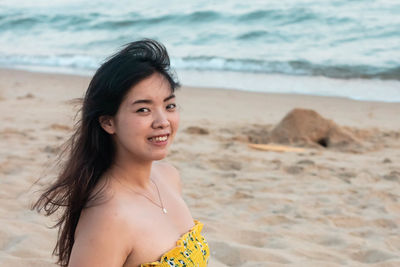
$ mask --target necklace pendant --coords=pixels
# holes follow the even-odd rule
[[[164,208],[162,209],[165,214],[167,214],[167,210]]]

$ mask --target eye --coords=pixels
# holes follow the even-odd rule
[[[141,113],[150,112],[150,109],[146,108],[141,108],[136,111],[137,113]]]
[[[169,103],[166,107],[167,110],[174,110],[176,108],[176,104],[174,103],[170,104]]]

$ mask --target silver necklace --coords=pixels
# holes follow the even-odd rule
[[[161,205],[161,208],[157,203],[157,207],[158,205],[162,210],[164,213],[165,214],[167,214],[167,209],[164,207],[161,197],[157,184],[151,179],[150,179],[156,187],[158,194]],[[154,201],[153,203],[155,203]]]
[[[162,200],[157,184],[151,179],[150,179],[152,182],[156,187],[160,203],[161,203],[161,206],[157,203],[154,201],[149,197],[144,194],[138,192],[132,189],[131,190],[137,194],[138,194],[146,198],[150,201],[157,206],[161,208],[164,214],[167,214],[167,210],[164,206]]]
[[[151,202],[157,206],[161,208],[164,214],[167,214],[167,210],[164,206],[162,200],[157,184],[150,178],[150,179],[152,182],[156,187],[160,203],[161,203],[161,206],[157,203],[154,201],[149,197],[144,194],[138,192],[130,188],[127,190],[130,190],[137,194],[142,196],[146,198]]]

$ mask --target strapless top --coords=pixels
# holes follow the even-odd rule
[[[183,267],[196,266],[203,267],[207,266],[208,262],[209,254],[209,249],[206,239],[201,235],[201,231],[204,225],[200,221],[194,220],[195,225],[186,233],[182,235],[176,243],[176,247],[168,251],[162,255],[159,261],[148,263],[141,264],[141,267],[159,267],[157,266],[166,267]]]

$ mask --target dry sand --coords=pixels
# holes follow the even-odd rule
[[[254,93],[226,90],[183,87],[177,94],[181,109],[181,127],[167,160],[180,169],[184,187],[184,196],[194,216],[205,224],[204,234],[209,242],[212,255],[209,266],[400,266],[400,104],[354,101],[342,98]],[[28,209],[35,198],[33,183],[38,177],[51,172],[48,164],[57,156],[58,146],[70,135],[76,108],[70,99],[82,97],[90,78],[67,75],[42,74],[2,69],[0,76],[0,266],[55,266],[51,254],[56,238],[56,230],[47,228],[54,223],[54,219],[42,216]],[[296,152],[280,152],[257,150],[248,146],[248,142],[260,140],[291,110],[296,107],[312,109],[355,134],[360,141],[363,149],[353,151],[315,147]]]

